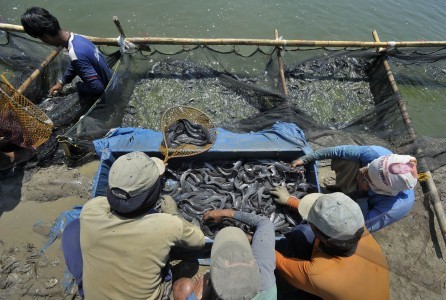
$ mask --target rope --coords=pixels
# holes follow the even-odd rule
[[[420,182],[424,182],[430,179],[432,177],[430,176],[426,173],[418,173],[418,179]]]

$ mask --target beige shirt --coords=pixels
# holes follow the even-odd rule
[[[80,236],[83,261],[83,285],[86,299],[158,299],[161,294],[161,269],[166,265],[171,247],[176,246],[198,249],[204,247],[204,236],[200,229],[179,217],[161,213],[148,214],[136,219],[121,218],[110,212],[110,208],[106,197],[96,197],[85,204],[82,210],[80,218]]]

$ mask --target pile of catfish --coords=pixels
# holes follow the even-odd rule
[[[221,224],[210,223],[203,220],[203,214],[210,210],[231,208],[235,210],[258,214],[268,217],[273,223],[277,235],[282,235],[289,231],[302,220],[297,212],[293,211],[284,206],[275,203],[270,193],[271,189],[278,186],[286,186],[291,195],[301,198],[308,193],[316,190],[315,186],[306,181],[304,166],[292,170],[290,164],[280,161],[266,159],[262,160],[248,160],[201,162],[185,162],[175,168],[169,166],[166,171],[162,193],[170,195],[176,200],[182,217],[200,227],[208,238],[213,238],[220,229],[226,226],[236,226],[248,233],[254,230],[247,225],[234,220],[226,220]]]

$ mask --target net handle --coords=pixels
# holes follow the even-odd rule
[[[163,130],[162,132],[164,145],[165,145],[164,150],[165,148],[165,153],[162,152],[164,151],[161,151],[164,155],[165,156],[163,160],[163,161],[166,165],[169,158],[170,158],[169,153],[169,149],[167,143],[165,133],[164,135],[165,130],[163,127],[162,131]]]
[[[27,88],[28,88],[31,83],[40,75],[42,71],[60,52],[63,48],[62,47],[58,47],[58,48],[54,50],[42,61],[40,65],[22,84],[17,90],[17,92],[21,94]]]

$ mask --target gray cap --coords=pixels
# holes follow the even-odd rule
[[[142,152],[132,152],[119,157],[113,164],[109,173],[109,188],[112,189],[117,188],[126,192],[131,198],[141,194],[152,186],[165,171],[165,165],[161,159],[154,157],[150,157]]]
[[[236,227],[226,227],[217,234],[214,241],[211,252],[211,264],[210,269],[212,285],[218,297],[224,300],[229,300],[252,299],[260,290],[260,272],[256,261],[253,255],[251,247],[245,233],[240,229]]]
[[[364,226],[364,218],[361,210],[358,204],[345,194],[338,192],[337,193],[325,194],[316,193],[310,194],[302,198],[298,207],[299,212],[303,219],[304,219],[311,223],[327,236],[340,240],[348,240],[352,238],[358,230]]]
[[[110,169],[109,176],[109,183],[106,196],[112,210],[125,217],[133,217],[147,211],[151,207],[155,204],[158,198],[160,185],[159,182],[159,177],[164,173],[165,169],[164,163],[158,158],[151,158],[142,152],[131,152],[120,157],[115,161]]]

